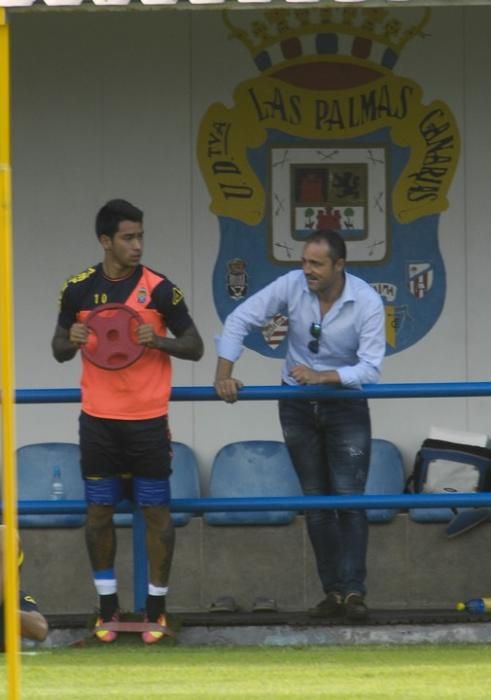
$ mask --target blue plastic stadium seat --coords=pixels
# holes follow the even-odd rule
[[[171,494],[171,498],[175,499],[194,498],[200,498],[201,494],[200,490],[199,469],[195,455],[192,449],[188,446],[179,442],[172,442],[173,457],[172,462],[172,473],[170,478]],[[188,524],[192,517],[193,513],[171,513],[172,521],[175,527],[180,527]],[[114,522],[117,527],[128,527],[132,525],[133,514],[117,514],[114,515]]]
[[[299,481],[292,464],[285,444],[277,441],[252,440],[231,443],[220,449],[213,461],[209,485],[209,496],[213,498],[256,497],[295,497],[303,495]],[[296,511],[255,511],[251,512],[221,512],[205,513],[203,517],[208,525],[283,525],[290,524],[296,516]]]
[[[413,508],[409,509],[409,516],[410,520],[420,523],[448,523],[451,519],[455,517],[455,512],[448,508],[434,508],[423,507],[419,508]]]
[[[403,494],[405,485],[405,475],[402,457],[400,451],[392,442],[383,439],[373,438],[371,448],[371,455],[368,478],[365,490],[365,495],[376,495]],[[370,523],[386,523],[392,521],[398,511],[394,509],[367,509],[367,516]]]
[[[409,509],[409,516],[410,520],[420,523],[448,523],[454,518],[457,512],[464,509],[459,508],[454,511],[450,508],[443,507],[441,508],[417,507]]]
[[[84,483],[80,473],[80,451],[77,443],[50,442],[25,445],[17,449],[17,466],[18,496],[19,500],[50,500],[54,468],[59,466],[64,492],[63,498],[69,500],[85,500]],[[36,515],[19,515],[19,526],[25,528],[70,528],[83,526],[86,518],[85,514],[46,514]]]

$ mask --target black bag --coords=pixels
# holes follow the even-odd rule
[[[419,493],[466,492],[491,491],[491,449],[483,447],[428,438],[422,444],[416,456],[413,471],[406,483],[406,492],[411,491]]]

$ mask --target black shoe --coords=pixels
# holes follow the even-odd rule
[[[345,612],[345,606],[341,594],[331,590],[322,601],[308,611],[309,615],[313,617],[326,618],[334,618],[343,616]]]
[[[364,601],[364,597],[358,593],[354,592],[346,595],[344,602],[346,613],[346,617],[351,620],[355,620],[362,621],[367,619],[368,615],[368,609]]]

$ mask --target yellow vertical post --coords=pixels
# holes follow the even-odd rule
[[[10,110],[9,33],[5,10],[0,8],[0,297],[2,304],[0,319],[0,372],[3,472],[3,510],[5,533],[3,569],[4,573],[4,598],[7,662],[8,700],[17,700],[20,696],[20,658],[19,654],[20,636],[18,609],[19,592],[16,527],[17,523],[17,492],[15,460],[15,391],[13,301],[13,256],[11,214],[10,122]]]

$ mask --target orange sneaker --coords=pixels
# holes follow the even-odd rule
[[[142,640],[145,644],[153,644],[158,642],[165,636],[172,636],[167,628],[167,623],[165,614],[162,613],[155,624],[160,625],[161,630],[157,629],[147,630],[142,632],[141,636]],[[148,622],[147,618],[145,621]]]
[[[102,642],[107,643],[111,643],[117,640],[118,634],[116,631],[107,629],[105,627],[108,623],[113,622],[119,622],[119,610],[117,610],[109,621],[104,621],[102,617],[98,617],[95,624],[94,631],[95,636]]]

